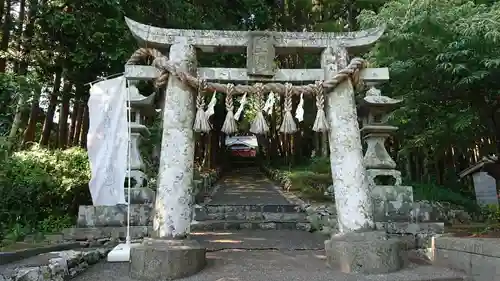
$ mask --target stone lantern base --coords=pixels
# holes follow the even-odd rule
[[[166,240],[146,238],[142,244],[131,249],[130,277],[136,279],[149,281],[168,280],[178,279],[192,275],[202,270],[206,264],[206,249],[201,246],[197,241],[191,240]]]
[[[386,232],[374,231],[370,232],[348,233],[336,236],[332,236],[330,240],[325,241],[325,249],[328,265],[333,268],[339,268],[342,272],[347,273],[378,274],[394,272],[400,270],[404,265],[404,260],[403,256],[404,250],[404,243],[398,238],[388,238]]]

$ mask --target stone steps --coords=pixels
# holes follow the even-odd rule
[[[202,206],[196,206],[195,211],[194,220],[191,226],[192,231],[238,230],[246,230],[250,229],[259,230],[277,230],[281,229],[294,230],[310,230],[310,225],[306,218],[306,213],[302,212],[298,206],[293,204],[276,204],[244,205],[213,204],[209,204]]]
[[[206,205],[204,206],[199,206],[195,207],[195,221],[222,220],[230,220],[232,221],[237,220],[260,221],[283,221],[287,222],[292,221],[304,221],[306,218],[306,214],[302,212],[298,212],[298,207],[295,205]]]
[[[308,231],[310,228],[310,224],[306,221],[269,221],[261,220],[257,221],[241,220],[210,220],[206,221],[196,221],[192,222],[191,227],[191,232],[202,231],[231,230],[303,230]]]

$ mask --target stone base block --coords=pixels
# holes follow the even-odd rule
[[[202,247],[199,243],[193,240],[170,240],[152,239],[146,238],[142,244],[131,249],[130,277],[136,279],[149,281],[168,280],[172,280],[189,276],[194,274],[202,270],[206,264],[206,249]]]
[[[371,232],[349,233],[336,236],[332,236],[331,240],[325,241],[325,250],[329,266],[336,268],[340,267],[340,270],[345,273],[379,274],[394,272],[400,270],[404,265],[403,253],[404,249],[404,244],[399,238],[388,238],[385,232],[380,232]]]
[[[79,212],[77,222],[77,227],[85,228],[86,227],[119,227],[127,225],[127,204],[120,204],[122,205],[108,206],[95,206],[81,205],[79,208]],[[152,204],[132,204],[130,207],[130,226],[145,226],[152,225],[152,221],[151,217],[152,211]]]

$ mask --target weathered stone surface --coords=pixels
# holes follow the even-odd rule
[[[223,230],[241,230],[245,229],[268,230],[284,229],[291,230],[303,230],[310,231],[310,224],[306,221],[257,221],[237,220],[233,221],[225,220],[210,220],[208,221],[196,221],[191,224],[191,231],[203,231],[210,230],[208,231]]]
[[[248,44],[248,31],[199,30],[168,29],[145,25],[125,17],[126,22],[134,37],[141,43],[156,48],[164,48],[176,43],[180,39],[185,39],[191,45],[199,47],[204,51],[209,52],[218,52],[224,47],[232,47],[238,51],[244,50]],[[385,26],[361,31],[341,33],[325,32],[273,32],[276,42],[275,47],[298,48],[315,48],[323,49],[336,43],[348,48],[359,47],[372,44],[384,33]]]
[[[436,237],[433,250],[433,261],[438,265],[444,266],[462,271],[471,276],[476,281],[481,281],[500,280],[500,243],[499,239],[477,238]]]
[[[127,231],[126,227],[103,227],[81,228],[68,228],[63,230],[64,240],[88,241],[92,241],[105,238],[116,239],[125,239]],[[137,239],[150,236],[152,232],[152,226],[130,226],[130,234],[132,239]]]
[[[131,204],[147,204],[154,203],[155,196],[155,192],[151,189],[147,187],[142,187],[140,188],[131,188],[130,192],[131,194]],[[125,191],[125,197],[128,202],[128,193],[126,189]]]
[[[127,226],[127,205],[116,205],[114,206],[79,206],[79,213],[77,223],[77,227],[94,227],[117,226]],[[152,206],[148,204],[142,204],[138,205],[130,205],[130,225],[135,226],[146,226],[152,224],[151,218]]]
[[[193,90],[184,84],[178,77],[171,75],[168,79],[168,84],[165,91],[160,162],[159,166],[158,183],[153,223],[155,237],[166,238],[185,237],[189,232],[190,223],[192,218],[193,188],[194,164],[194,138],[193,125],[195,117],[195,107]],[[196,70],[196,49],[186,41],[181,40],[170,47],[169,60],[177,64],[180,70],[192,73]]]
[[[434,246],[438,249],[443,249],[457,251],[466,252],[500,258],[500,239],[484,238],[468,238],[446,237],[436,237]]]
[[[142,280],[149,280],[153,281],[162,280],[171,280],[189,276],[201,271],[206,266],[206,259],[205,255],[206,251],[199,243],[193,240],[163,240],[145,239],[145,241],[140,245],[131,249],[130,277]]]
[[[367,173],[368,183],[369,181],[370,186],[374,186],[377,185],[376,178],[382,176],[389,176],[393,178],[394,180],[394,184],[392,185],[398,186],[402,184],[401,172],[397,170],[374,169],[368,169],[366,173]]]
[[[354,88],[349,79],[340,84],[330,93],[326,93],[327,103],[327,116],[331,123],[330,126],[335,129],[329,130],[330,160],[337,211],[339,230],[343,232],[358,230],[370,226],[373,222],[373,212],[370,191],[366,176],[366,170],[363,164],[363,155],[358,120],[354,98]],[[332,75],[347,66],[347,49],[334,44],[324,50],[322,54],[321,63],[327,77]]]
[[[374,214],[374,221],[393,221],[402,220],[407,221],[410,219],[413,206],[413,190],[411,186],[388,186],[376,185],[372,187],[372,195]]]
[[[424,223],[395,222],[376,222],[374,227],[378,230],[384,230],[388,233],[393,234],[413,234],[415,235],[419,233],[440,234],[444,233],[444,223],[435,222],[431,223],[430,222]]]
[[[279,82],[302,81],[318,81],[325,80],[324,71],[321,69],[278,69],[272,78],[258,77],[249,76],[246,69],[242,68],[226,68],[204,67],[200,67],[197,69],[198,77],[210,81],[246,82],[251,81],[272,81]],[[128,79],[135,80],[148,80],[158,78],[161,72],[156,68],[152,66],[138,65],[125,65],[125,75]],[[361,80],[365,82],[379,82],[389,80],[389,73],[388,68],[366,68],[361,70],[359,75]]]
[[[384,273],[394,272],[401,269],[404,264],[403,252],[405,249],[405,244],[398,238],[388,238],[384,232],[361,232],[357,233],[348,233],[338,236],[334,236],[329,240],[325,241],[325,250],[328,264],[332,267],[336,267],[340,266],[341,271],[347,273],[379,274]]]
[[[85,249],[87,250],[78,251],[72,250],[42,254],[36,257],[32,258],[33,261],[27,264],[22,264],[13,268],[9,268],[0,274],[0,280],[11,281],[58,281],[67,280],[79,274],[88,268],[89,265],[95,264],[106,256],[109,250],[105,249]]]

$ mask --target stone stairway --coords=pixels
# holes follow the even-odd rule
[[[309,230],[310,226],[306,219],[306,214],[295,204],[288,202],[286,198],[280,193],[278,188],[261,172],[256,168],[244,168],[231,171],[231,173],[221,179],[215,192],[206,204],[196,206],[194,220],[192,224],[192,231],[238,230]]]

